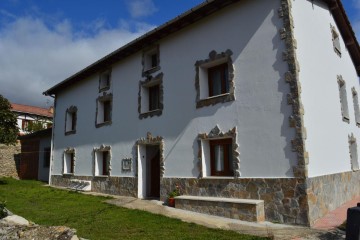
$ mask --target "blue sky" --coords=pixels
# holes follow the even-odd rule
[[[61,81],[95,61],[155,27],[171,19],[202,2],[202,0],[72,0],[0,0],[0,67],[1,71],[0,78],[0,94],[6,97],[13,102],[45,107],[48,101],[46,97],[42,96],[42,92],[57,83]],[[360,0],[343,0],[346,9],[355,31],[360,40]]]

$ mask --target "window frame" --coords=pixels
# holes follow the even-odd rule
[[[153,77],[149,77],[145,80],[143,81],[139,81],[138,103],[138,107],[139,119],[147,118],[148,117],[161,116],[164,108],[164,100],[163,77],[163,73],[159,73],[157,76]],[[157,99],[158,99],[157,107],[156,109],[152,109],[150,105],[151,105],[150,95],[149,89],[153,88],[154,87],[158,87],[158,95]]]
[[[222,103],[233,101],[235,100],[235,93],[234,72],[235,72],[232,59],[231,57],[233,52],[229,49],[224,52],[218,53],[214,50],[209,53],[209,58],[207,59],[196,61],[195,66],[196,73],[195,76],[196,100],[196,108],[200,108],[217,104]],[[225,67],[223,66],[227,65],[227,69],[226,73],[227,79],[224,80],[227,81],[228,89],[220,94],[216,95],[211,94],[211,84],[209,74],[213,70],[220,67]]]
[[[347,95],[346,87],[346,83],[344,79],[343,79],[341,75],[339,75],[338,74],[337,79],[338,84],[340,101],[342,120],[345,122],[350,123],[350,119],[348,102]]]
[[[360,111],[359,100],[358,96],[359,96],[354,86],[352,89],[353,104],[354,108],[355,122],[358,128],[359,126],[360,128]]]
[[[94,148],[93,151],[93,159],[94,164],[93,166],[94,172],[93,170],[94,177],[110,177],[111,175],[111,164],[112,158],[111,147],[109,146],[102,145],[98,148]]]
[[[112,119],[113,99],[113,95],[110,93],[106,94],[104,91],[103,96],[99,96],[96,101],[96,105],[95,124],[96,128],[98,128],[104,126],[111,125],[112,123]],[[107,113],[106,115],[104,102],[109,102],[108,108],[107,108],[109,111],[108,115]],[[109,119],[106,118],[109,117]]]
[[[336,54],[337,54],[340,58],[342,54],[341,50],[341,47],[340,36],[336,28],[335,27],[335,26],[330,25],[332,38],[333,46],[333,48]]]
[[[109,90],[111,86],[112,70],[110,69],[107,70],[99,73],[99,93],[105,91]],[[107,76],[106,80],[104,80],[104,76]],[[104,83],[105,81],[105,85]]]
[[[160,64],[160,48],[158,44],[154,46],[152,46],[150,47],[145,49],[142,54],[142,76],[145,77],[149,76],[149,75],[158,71],[161,69]],[[154,67],[154,61],[153,56],[156,55],[156,64]]]
[[[63,175],[75,175],[76,157],[76,153],[74,148],[68,148],[64,150],[63,159]]]
[[[359,165],[359,159],[357,145],[356,137],[355,139],[353,132],[352,134],[348,136],[349,148],[350,158],[350,162],[352,171],[358,171],[360,170]]]
[[[65,118],[65,135],[69,135],[74,134],[76,133],[77,123],[77,112],[78,110],[76,106],[70,106],[70,107],[66,109]]]

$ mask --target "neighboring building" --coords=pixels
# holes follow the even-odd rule
[[[28,133],[27,129],[32,126],[35,122],[42,122],[44,128],[47,128],[52,126],[53,113],[53,107],[48,108],[42,108],[34,106],[30,106],[26,105],[11,103],[12,112],[14,112],[15,113],[17,117],[17,121],[20,135],[26,134]]]
[[[48,182],[49,178],[50,163],[51,149],[51,139],[52,127],[47,129],[43,130],[21,136],[19,138],[21,142],[21,150],[20,171],[19,175],[20,179],[33,179]]]
[[[159,198],[165,200],[168,193],[177,185],[181,187],[184,197],[176,199],[176,207],[247,220],[264,220],[289,224],[312,225],[318,218],[356,196],[360,195],[360,174],[358,161],[360,116],[358,99],[360,66],[360,49],[340,0],[308,1],[276,0],[215,0],[207,1],[117,50],[48,90],[44,94],[55,96],[55,111],[50,179],[52,185],[69,187],[74,180],[88,180],[92,191],[145,198]],[[233,212],[232,203],[239,208]]]

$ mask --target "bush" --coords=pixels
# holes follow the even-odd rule
[[[0,219],[7,217],[8,213],[7,215],[7,210],[5,209],[6,205],[6,202],[4,202],[0,201]]]

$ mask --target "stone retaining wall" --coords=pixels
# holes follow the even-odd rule
[[[19,177],[20,158],[21,146],[22,145],[18,144],[14,146],[7,146],[3,144],[0,144],[0,177],[12,177],[18,179]]]
[[[309,216],[311,225],[313,225],[315,221],[329,212],[337,208],[346,202],[351,200],[357,196],[360,196],[360,170],[355,172],[347,172],[335,174],[316,177],[307,179],[307,183],[308,187],[307,191],[308,195],[309,212]]]
[[[70,182],[71,179],[75,179],[82,180],[91,181],[91,191],[96,192],[114,195],[126,196],[137,197],[137,187],[138,179],[134,177],[102,177],[84,176],[62,175],[51,175],[51,185],[56,186],[64,187],[68,187],[71,185]]]
[[[177,184],[181,189],[181,194],[185,195],[198,196],[220,197],[229,198],[249,199],[264,200],[265,214],[265,220],[273,222],[284,223],[288,224],[309,225],[308,212],[308,204],[306,192],[306,183],[304,179],[289,178],[273,179],[208,179],[162,178],[161,183],[161,200],[165,201],[169,192],[171,192]]]

